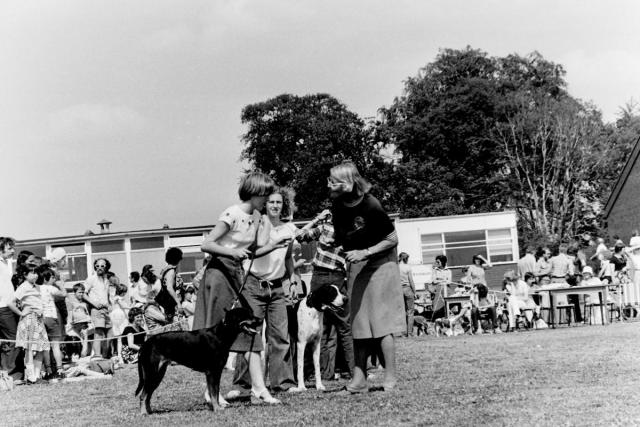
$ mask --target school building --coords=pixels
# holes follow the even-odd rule
[[[514,211],[424,218],[399,219],[398,215],[391,215],[396,227],[399,240],[398,252],[407,252],[410,256],[409,261],[413,266],[417,287],[421,288],[430,281],[431,269],[435,256],[445,254],[448,258],[448,266],[452,269],[454,281],[460,277],[462,267],[470,264],[474,254],[481,254],[495,266],[486,272],[489,285],[496,288],[501,284],[504,271],[515,267],[518,256],[516,215]],[[152,264],[158,272],[165,264],[164,255],[168,247],[179,247],[185,255],[179,269],[179,273],[185,282],[189,283],[201,265],[205,255],[200,251],[200,245],[213,226],[209,225],[176,228],[166,227],[156,229],[114,232],[110,231],[110,221],[103,220],[99,224],[101,228],[100,233],[17,241],[17,251],[28,250],[39,256],[46,257],[57,247],[63,247],[68,255],[68,284],[86,280],[93,270],[93,261],[98,258],[109,259],[113,271],[125,283],[131,271],[141,271],[144,264]],[[315,244],[302,244],[301,256],[310,262],[315,250]],[[309,264],[303,271],[303,279],[308,280],[311,272]],[[305,221],[295,223],[300,227],[304,225]]]

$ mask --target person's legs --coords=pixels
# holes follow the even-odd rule
[[[385,370],[383,387],[384,386],[385,390],[389,390],[395,387],[397,379],[396,376],[395,349],[395,340],[394,335],[390,334],[380,339],[380,345],[384,361],[384,366]]]
[[[355,363],[353,375],[351,380],[347,386],[348,389],[357,390],[361,390],[367,387],[366,375],[367,369],[368,347],[368,340],[362,339],[353,339],[354,349],[354,361]]]
[[[2,342],[0,345],[0,369],[8,374],[15,380],[22,379],[22,372],[17,371],[16,362],[21,350],[12,342]],[[0,338],[10,340],[15,340],[18,322],[17,316],[8,308],[4,307],[0,309]]]
[[[259,402],[262,402],[270,404],[277,404],[281,403],[279,400],[272,397],[266,387],[263,374],[260,355],[258,352],[247,352],[244,356],[248,363],[248,368],[251,381],[251,393],[253,398],[257,398]]]
[[[321,341],[320,366],[321,366],[321,378],[324,380],[333,380],[335,371],[335,365],[337,345],[337,328],[333,325],[334,320],[331,312],[327,310],[324,314],[323,319],[323,331]]]
[[[242,293],[254,314],[258,318],[264,320],[267,303],[264,296],[264,291],[257,280],[254,276],[249,275],[243,289]],[[237,396],[248,394],[253,380],[248,363],[250,357],[236,357],[234,373],[232,382],[234,391],[228,395],[229,399]],[[262,339],[262,333],[263,323],[253,338],[254,342]],[[247,351],[246,347],[235,351]],[[248,340],[242,333],[239,338],[244,338]],[[259,360],[261,353],[257,352]],[[259,370],[262,371],[261,365]],[[263,384],[265,379],[262,379]]]
[[[405,303],[406,319],[407,325],[406,332],[406,336],[413,336],[414,304],[414,296],[413,292],[410,287],[403,287],[404,305]]]
[[[106,332],[104,328],[94,327],[94,335],[92,343],[93,357],[100,357],[102,354],[101,348],[102,346],[103,340],[106,336]]]
[[[270,386],[272,390],[285,390],[295,385],[293,378],[292,368],[289,350],[290,346],[288,331],[288,320],[287,316],[285,295],[282,286],[270,289],[271,296],[267,307],[266,322],[268,347],[269,349],[268,358],[269,362],[268,366],[270,382]]]

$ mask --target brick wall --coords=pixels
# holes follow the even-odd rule
[[[613,235],[618,234],[627,244],[634,229],[640,229],[640,162],[636,161],[617,199],[611,209],[607,219],[609,235]]]

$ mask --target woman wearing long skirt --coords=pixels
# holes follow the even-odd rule
[[[385,370],[383,386],[384,390],[394,389],[396,382],[395,349],[394,334],[402,334],[406,329],[403,294],[399,286],[400,278],[396,255],[397,237],[393,223],[383,209],[379,201],[369,194],[370,185],[359,173],[354,164],[344,163],[331,169],[328,185],[333,202],[332,211],[337,243],[343,246],[348,264],[348,276],[351,292],[350,307],[354,344],[355,366],[353,378],[346,388],[349,393],[357,393],[367,391],[366,370],[367,358],[370,353],[377,354],[381,351]]]
[[[269,227],[260,227],[261,217],[259,212],[264,206],[267,198],[272,192],[275,186],[271,178],[261,173],[255,172],[245,176],[240,183],[239,194],[241,203],[231,206],[222,213],[214,228],[202,244],[201,250],[213,256],[206,268],[198,292],[194,317],[194,330],[210,327],[220,323],[238,295],[243,282],[242,261],[253,255],[250,249],[255,240],[258,245],[268,241]],[[271,404],[280,404],[279,400],[272,397],[265,386],[261,364],[260,353],[263,349],[261,336],[241,333],[232,346],[231,351],[243,354],[248,362],[252,388],[252,398],[260,402]],[[269,242],[255,251],[255,256],[262,256],[277,247]],[[209,396],[205,391],[205,399],[217,398],[223,407],[228,403],[221,396]],[[244,298],[240,298],[242,305],[250,307]],[[258,229],[264,230],[265,236],[258,235]]]

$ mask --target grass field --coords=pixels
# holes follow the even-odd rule
[[[374,392],[346,397],[312,391],[301,394],[279,394],[285,404],[275,407],[237,403],[221,412],[211,413],[203,402],[204,381],[202,376],[180,366],[171,366],[152,402],[155,413],[147,417],[138,415],[138,400],[132,396],[137,380],[137,368],[131,365],[117,371],[113,379],[16,387],[15,391],[0,394],[1,425],[180,425],[550,425],[640,425],[640,357],[638,351],[640,339],[640,322],[605,326],[587,326],[496,335],[466,336],[439,339],[432,336],[398,340],[399,386],[392,392]],[[231,373],[225,372],[222,379],[227,391]],[[343,382],[327,382],[329,388],[339,387]],[[371,380],[373,385],[379,384],[382,374]]]

